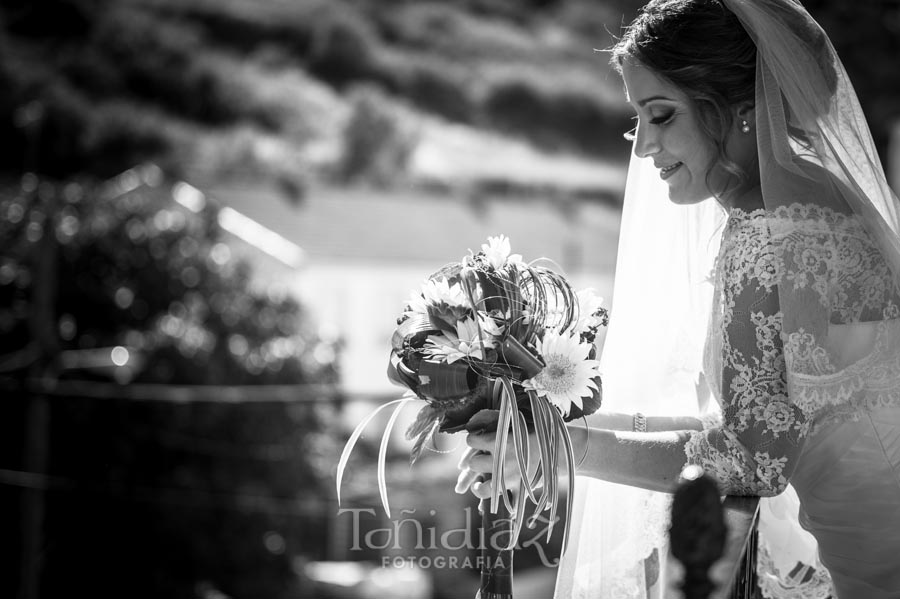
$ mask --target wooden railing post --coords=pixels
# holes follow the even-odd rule
[[[731,596],[732,599],[751,599],[754,595],[757,585],[757,575],[756,571],[758,543],[758,519],[754,518],[751,528],[747,537],[745,547],[739,562],[735,579],[733,585]]]
[[[716,567],[721,570],[720,577],[724,583],[720,593],[712,594],[712,598],[750,599],[755,595],[757,584],[757,576],[756,572],[758,541],[758,513],[759,497],[727,496],[723,502],[726,524],[729,528],[728,538],[722,559]]]

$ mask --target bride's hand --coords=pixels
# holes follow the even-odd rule
[[[496,431],[488,432],[468,432],[466,441],[469,446],[460,461],[459,466],[460,472],[455,491],[461,494],[469,490],[478,498],[485,499],[491,497],[492,487],[490,476],[493,469],[493,452],[496,440]],[[519,466],[515,454],[512,436],[509,436],[504,467],[506,488],[515,487],[521,476]],[[529,435],[526,462],[529,466],[530,476],[533,476],[537,469],[538,444],[533,435]]]

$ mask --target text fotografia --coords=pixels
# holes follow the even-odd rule
[[[473,527],[473,518],[481,518],[480,514],[473,514],[473,508],[467,507],[465,511],[465,525],[440,532],[433,526],[424,526],[420,520],[408,517],[416,513],[416,509],[400,510],[401,519],[391,519],[391,526],[369,529],[363,535],[360,524],[360,514],[376,516],[375,508],[339,509],[337,515],[352,514],[352,544],[349,549],[355,551],[368,550],[445,551],[480,550],[490,547],[499,551],[508,547],[510,533],[505,530],[489,535],[480,527]],[[393,565],[397,567],[416,565],[423,567],[452,568],[481,568],[482,558],[468,558],[451,556],[425,557],[403,557],[393,556],[382,558],[383,565]],[[543,564],[548,567],[557,567],[559,559],[548,559],[541,543],[548,535],[552,520],[539,515],[534,520],[533,535],[524,541],[516,544],[515,549],[535,547]],[[430,509],[429,514],[434,517],[435,511]],[[426,560],[429,566],[423,565]]]
[[[491,558],[485,558],[481,556],[474,557],[442,556],[431,557],[427,556],[412,557],[390,556],[383,556],[380,563],[383,568],[391,567],[396,568],[412,568],[416,567],[424,569],[434,568],[441,569],[504,569],[510,566],[503,557]],[[556,563],[544,563],[549,567],[556,566]]]

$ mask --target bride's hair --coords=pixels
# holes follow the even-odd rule
[[[652,0],[643,9],[611,50],[611,63],[620,73],[624,60],[632,58],[679,88],[694,102],[702,129],[715,146],[719,165],[742,181],[747,179],[748,173],[726,155],[725,146],[728,133],[733,124],[732,107],[742,102],[755,102],[756,46],[735,15],[718,0]]]

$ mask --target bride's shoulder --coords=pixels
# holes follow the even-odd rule
[[[778,170],[776,175],[766,180],[760,201],[764,203],[766,209],[781,217],[790,217],[795,220],[816,219],[839,220],[853,215],[853,211],[847,201],[854,194],[847,186],[822,165],[806,160],[796,160],[793,164],[793,169]]]
[[[831,230],[843,230],[854,227],[858,224],[853,211],[847,201],[852,192],[824,168],[809,162],[797,162],[793,171],[780,171],[776,180],[767,180],[752,193],[746,194],[729,211],[730,220],[749,226],[766,226],[774,234],[783,229],[816,231],[825,228]]]

